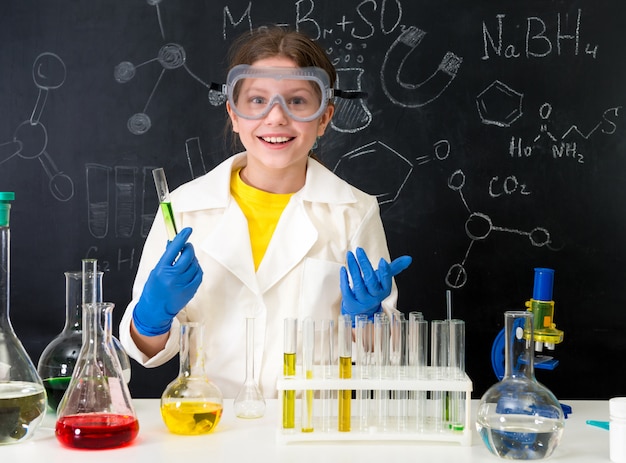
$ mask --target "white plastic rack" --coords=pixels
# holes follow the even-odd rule
[[[306,378],[299,367],[294,377],[279,378],[277,386],[280,409],[277,437],[278,443],[330,441],[410,441],[452,442],[467,446],[471,445],[470,417],[472,382],[464,372],[442,372],[441,368],[423,367],[418,374],[397,375],[393,378],[373,378],[361,379],[358,367],[352,367],[352,379],[341,379],[336,377],[322,378],[321,367],[315,366],[312,378]],[[352,390],[350,429],[347,433],[338,431],[338,391]],[[295,427],[287,429],[283,427],[284,391],[295,391]],[[306,391],[313,391],[313,431],[302,432],[302,401],[307,399]],[[454,415],[454,421],[449,420]]]

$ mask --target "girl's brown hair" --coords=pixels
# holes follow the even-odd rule
[[[264,26],[239,36],[231,45],[228,55],[228,70],[239,64],[253,65],[258,60],[269,58],[280,57],[290,58],[298,67],[318,67],[322,69],[328,74],[330,81],[330,87],[333,88],[337,77],[336,71],[325,51],[319,44],[304,34],[297,31],[277,26]],[[233,150],[241,149],[239,138],[235,136],[233,140]],[[229,119],[226,131],[232,135],[232,127]]]

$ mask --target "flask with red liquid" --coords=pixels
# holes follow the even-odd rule
[[[92,302],[83,304],[83,344],[69,386],[58,407],[55,434],[60,443],[68,447],[86,449],[103,449],[121,447],[129,444],[137,437],[139,425],[119,360],[114,350],[112,339],[112,311],[115,304],[106,302]]]

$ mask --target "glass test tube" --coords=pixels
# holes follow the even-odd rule
[[[312,379],[313,375],[315,326],[313,318],[307,318],[303,321],[302,328],[302,366],[306,379]],[[313,432],[314,428],[313,421],[314,390],[310,389],[306,389],[303,394],[302,400],[301,427],[302,432]]]
[[[356,358],[355,362],[360,380],[370,378],[370,371],[369,371],[372,346],[372,324],[367,315],[357,315],[355,319],[355,338]],[[361,389],[356,393],[357,411],[359,430],[365,431],[368,425],[369,405],[369,395],[370,391],[366,389]]]
[[[152,170],[154,181],[156,188],[161,210],[167,231],[169,240],[173,240],[177,233],[177,230],[174,219],[173,211],[170,198],[169,190],[163,167]]]
[[[449,359],[450,379],[461,380],[465,378],[465,324],[463,320],[453,319],[449,321],[449,341],[450,345],[449,352]],[[451,391],[449,403],[449,427],[454,431],[463,431],[465,426],[465,407],[466,391]]]
[[[420,312],[413,312],[409,314],[409,360],[411,375],[412,378],[417,379],[425,378],[428,359],[428,323]],[[422,390],[411,391],[409,414],[415,417],[415,429],[421,431],[425,429],[426,421],[427,392]]]
[[[407,378],[408,358],[408,345],[407,341],[408,333],[408,323],[403,314],[396,314],[393,319],[393,324],[391,337],[392,345],[392,360],[394,371],[394,377],[397,381]],[[408,414],[408,390],[403,390],[397,389],[393,391],[393,396],[395,404],[396,426],[399,431],[405,430],[407,426]]]
[[[320,320],[320,357],[321,375],[323,379],[328,379],[332,378],[332,368],[334,360],[334,320],[328,319]],[[327,432],[332,431],[332,407],[334,392],[329,389],[323,389],[320,391],[321,413],[321,425],[322,431]]]
[[[338,344],[339,366],[339,379],[350,379],[352,375],[352,321],[350,315],[340,315],[338,318]],[[347,389],[345,390],[340,390],[338,394],[338,431],[343,432],[349,432],[351,429],[351,402],[352,390]]]
[[[284,365],[283,372],[285,377],[293,377],[296,373],[297,328],[297,319],[293,318],[286,318],[284,321]],[[291,429],[295,428],[295,404],[296,390],[285,390],[283,397],[283,429]]]
[[[431,365],[434,369],[435,379],[446,379],[448,372],[449,338],[449,322],[446,320],[433,320],[431,323]],[[447,393],[443,391],[432,391],[432,422],[435,431],[440,431],[444,429],[444,424],[448,419]]]
[[[380,312],[374,315],[374,350],[377,375],[378,379],[384,379],[388,378],[390,339],[390,321],[388,317],[385,313]],[[381,430],[386,430],[388,421],[388,390],[381,390],[379,389],[374,391],[375,397],[375,405],[377,425]]]

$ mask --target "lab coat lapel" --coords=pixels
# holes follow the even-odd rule
[[[261,263],[257,272],[257,279],[260,291],[264,292],[277,282],[303,259],[316,241],[318,236],[317,231],[307,215],[301,200],[293,197],[283,212]]]
[[[225,267],[245,284],[253,293],[258,294],[258,288],[253,263],[247,220],[235,201],[230,201],[221,220],[213,231],[202,244],[202,249]]]

